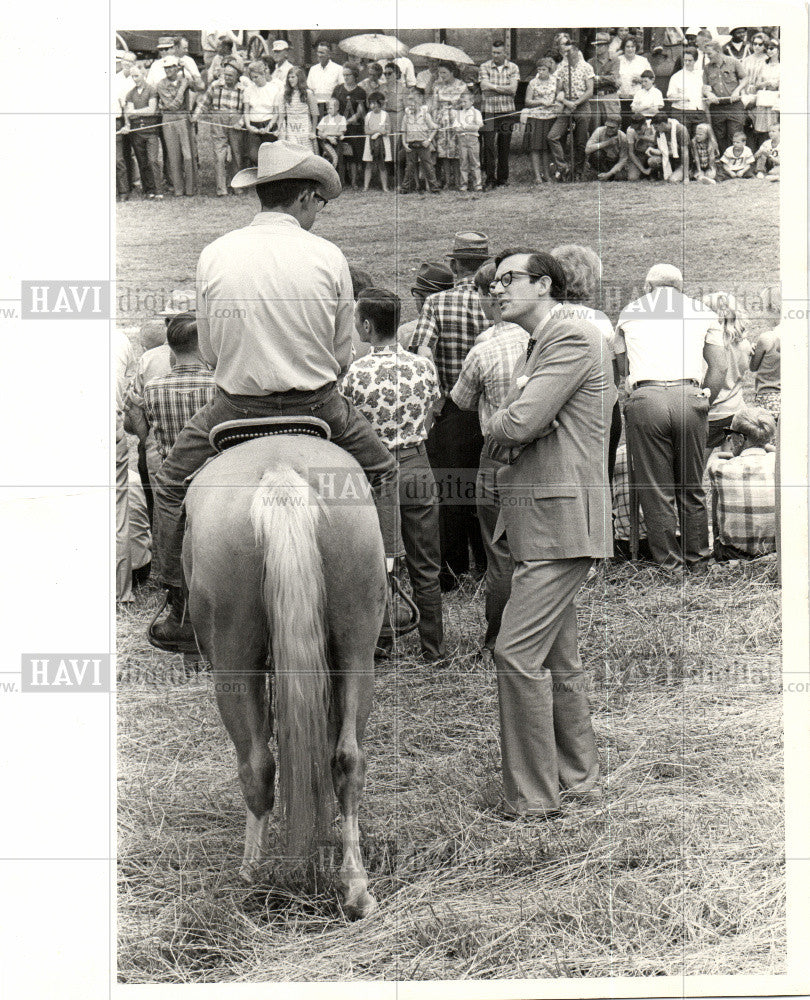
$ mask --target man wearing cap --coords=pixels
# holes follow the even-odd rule
[[[600,89],[606,83],[613,83],[618,90],[619,78],[618,58],[609,53],[610,34],[606,31],[601,30],[596,32],[594,43],[594,55],[588,62],[594,72],[594,96],[590,103],[591,119],[591,132],[599,126],[603,118],[600,112]]]
[[[162,115],[162,130],[169,171],[175,196],[194,195],[194,171],[189,118],[190,78],[181,75],[180,61],[173,54],[162,59],[164,76],[157,82],[158,108]]]
[[[587,164],[596,174],[599,181],[622,180],[626,179],[625,170],[629,156],[627,137],[620,129],[620,119],[616,116],[608,116],[603,125],[595,129],[586,144],[585,155]]]
[[[307,86],[312,92],[318,107],[318,115],[319,119],[324,117],[327,111],[327,104],[335,89],[343,83],[343,66],[331,60],[331,45],[327,42],[322,40],[317,43],[317,62],[310,68],[307,78]]]
[[[290,48],[289,43],[283,39],[276,39],[272,44],[272,54],[275,61],[275,67],[271,79],[281,81],[285,86],[289,70],[293,67],[293,63],[289,60]]]
[[[213,366],[216,395],[182,430],[157,475],[155,494],[155,536],[160,555],[160,579],[170,592],[170,616],[150,629],[150,639],[161,648],[177,651],[193,647],[193,633],[184,616],[181,561],[183,529],[182,510],[187,478],[214,454],[208,435],[216,424],[239,417],[312,415],[327,422],[334,442],[351,453],[365,470],[374,492],[389,571],[398,546],[396,463],[367,421],[338,392],[337,381],[347,370],[352,357],[354,306],[349,266],[339,248],[310,232],[320,209],[342,191],[338,175],[326,160],[290,143],[279,141],[260,146],[257,166],[242,170],[232,181],[234,188],[256,189],[262,209],[249,225],[221,236],[202,251],[197,269],[197,317],[201,357]]]
[[[453,249],[448,256],[456,281],[454,289],[431,294],[425,300],[411,344],[412,351],[434,358],[445,403],[435,421],[427,443],[429,456],[434,470],[439,470],[438,481],[441,486],[449,474],[460,495],[445,497],[440,509],[440,528],[442,559],[440,582],[444,590],[451,590],[457,585],[458,577],[469,571],[469,548],[483,563],[484,553],[474,500],[478,461],[482,445],[481,431],[475,413],[461,410],[449,396],[459,376],[463,362],[478,337],[490,324],[483,310],[473,280],[476,269],[489,258],[488,239],[483,233],[463,232],[455,235]]]
[[[630,393],[625,409],[628,453],[639,493],[650,548],[655,562],[672,567],[696,565],[710,556],[707,513],[703,479],[709,407],[723,384],[726,368],[724,341],[718,316],[704,305],[684,296],[682,274],[674,265],[657,264],[647,274],[644,295],[627,306],[619,316],[614,350],[621,375],[627,375]]]
[[[188,85],[195,91],[204,91],[204,84],[198,68],[193,58],[183,51],[180,39],[172,36],[161,36],[157,42],[158,57],[150,67],[146,81],[157,90],[157,84],[167,76],[165,70],[167,61],[176,60],[179,78],[187,78]]]
[[[213,80],[202,100],[198,103],[192,118],[195,124],[204,113],[211,118],[211,131],[214,150],[214,166],[217,197],[226,197],[228,173],[232,175],[241,167],[242,147],[242,126],[244,109],[244,95],[238,68],[232,64],[224,66],[223,78]]]
[[[723,53],[741,61],[746,57],[751,54],[751,50],[747,42],[747,27],[732,27],[730,40],[723,47]]]
[[[543,819],[556,814],[565,799],[598,798],[599,764],[578,645],[575,599],[594,561],[612,556],[611,509],[607,465],[610,416],[616,396],[609,360],[601,330],[565,303],[566,275],[552,254],[517,248],[499,254],[493,288],[504,320],[519,325],[529,336],[525,355],[516,368],[512,392],[487,423],[486,436],[508,460],[497,476],[502,508],[496,535],[505,531],[515,566],[494,654],[498,684],[504,793],[503,813],[510,818],[528,816]]]
[[[442,263],[423,262],[420,266],[418,273],[411,291],[418,311],[421,311],[428,296],[436,292],[452,289],[454,284],[453,272]],[[406,349],[410,348],[418,323],[418,318],[400,325],[397,331],[397,341]]]
[[[724,150],[733,143],[733,136],[738,131],[745,131],[745,109],[740,99],[747,82],[747,76],[741,63],[735,57],[724,55],[719,41],[712,41],[705,49],[706,58],[703,67],[704,97],[708,106],[711,124],[720,150]]]

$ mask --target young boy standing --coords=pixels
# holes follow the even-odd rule
[[[453,126],[458,138],[460,177],[460,192],[467,192],[469,187],[478,194],[482,189],[480,158],[479,131],[484,123],[480,111],[474,107],[472,93],[468,90],[459,96],[459,109],[454,113]]]
[[[422,104],[419,94],[411,93],[406,99],[406,105],[402,120],[402,141],[406,156],[406,168],[401,193],[409,193],[420,190],[420,172],[426,188],[432,193],[437,193],[439,189],[435,174],[431,153],[432,143],[437,131],[437,126],[426,107]]]
[[[647,118],[651,118],[659,113],[664,108],[664,99],[660,90],[654,86],[655,76],[651,70],[643,70],[640,76],[641,85],[632,99],[631,110],[634,115],[641,115]]]
[[[396,340],[401,305],[398,296],[384,289],[368,287],[359,294],[355,310],[355,326],[360,339],[371,346],[373,352],[351,363],[340,390],[364,415],[398,463],[402,539],[415,602],[420,612],[419,632],[423,656],[429,661],[441,661],[444,657],[441,591],[439,581],[440,562],[438,493],[425,446],[434,406],[440,397],[437,372],[432,360],[406,351]]]

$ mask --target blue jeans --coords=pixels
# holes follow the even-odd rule
[[[182,586],[182,545],[184,526],[183,505],[187,488],[186,480],[216,453],[208,439],[212,428],[223,421],[258,416],[315,416],[325,421],[330,427],[332,441],[353,455],[368,476],[374,494],[386,555],[396,555],[398,535],[397,464],[365,418],[331,384],[309,392],[291,392],[257,397],[230,395],[219,389],[213,399],[198,411],[182,430],[155,477],[154,544],[160,554],[158,579],[166,586]]]

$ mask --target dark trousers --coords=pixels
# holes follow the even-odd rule
[[[440,562],[439,521],[439,504],[436,486],[424,443],[417,446],[397,450],[394,454],[398,461],[399,475],[399,500],[402,542],[405,550],[405,560],[413,592],[414,601],[420,613],[419,632],[423,654],[432,659],[440,659],[444,654],[441,589],[439,584]]]
[[[218,389],[213,399],[198,411],[181,432],[155,477],[154,543],[159,552],[159,578],[165,586],[182,586],[182,543],[184,527],[183,504],[187,488],[187,478],[197,471],[215,452],[209,441],[210,430],[222,421],[259,416],[315,416],[325,421],[331,429],[333,442],[353,455],[365,471],[373,490],[386,554],[396,555],[398,534],[396,490],[396,462],[366,419],[331,384],[314,391],[272,394],[264,397],[229,395]]]
[[[590,112],[587,105],[582,105],[571,114],[561,114],[556,118],[548,136],[548,143],[556,164],[558,168],[566,168],[566,160],[563,146],[563,142],[570,129],[571,135],[571,158],[573,162],[573,173],[581,175],[585,162],[585,148],[587,143],[590,120]],[[567,165],[571,170],[571,164]]]
[[[162,179],[159,159],[160,155],[160,139],[156,130],[149,130],[130,133],[131,146],[138,164],[143,195],[160,193],[162,186]]]
[[[745,108],[739,100],[729,104],[717,104],[709,106],[710,122],[715,134],[721,157],[727,147],[732,145],[734,132],[745,131]]]
[[[512,115],[504,114],[483,116],[483,126],[480,133],[482,141],[482,166],[487,185],[498,185],[507,183],[509,178],[509,161],[511,137],[513,126]]]
[[[440,583],[443,589],[452,589],[458,577],[470,569],[469,551],[471,547],[476,561],[482,568],[485,562],[485,554],[476,512],[475,493],[479,456],[484,442],[477,415],[474,411],[462,411],[449,397],[434,423],[427,441],[427,450],[431,465],[436,475],[440,496],[439,525],[440,529],[441,565]]]
[[[608,463],[609,482],[612,483],[615,467],[617,451],[621,436],[622,426],[621,409],[618,398],[612,410],[611,422],[609,434]]]
[[[413,144],[405,153],[405,160],[406,164],[403,185],[404,193],[420,189],[420,173],[425,186],[434,192],[438,190],[438,186],[431,153],[431,148],[429,144]]]
[[[648,540],[655,562],[671,566],[695,562],[709,556],[707,507],[703,481],[707,432],[708,400],[697,386],[684,384],[668,386],[644,386],[633,390],[625,406],[627,445],[647,530]],[[676,532],[680,525],[681,545],[677,543]]]
[[[496,541],[494,536],[500,508],[497,480],[497,473],[503,464],[489,457],[485,449],[481,452],[477,483],[477,510],[487,561],[485,589],[485,614],[487,626],[483,645],[492,651],[500,630],[503,612],[510,595],[512,574],[514,565],[504,532]]]
[[[126,159],[128,148],[125,151],[124,139],[129,137],[125,135],[116,135],[116,191],[117,195],[125,195],[130,193],[130,182]]]

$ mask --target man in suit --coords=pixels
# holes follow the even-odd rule
[[[504,406],[496,411],[486,427],[493,454],[500,450],[509,463],[497,474],[502,507],[498,531],[505,530],[515,564],[510,595],[494,650],[499,692],[505,815],[544,818],[558,813],[562,798],[598,797],[599,765],[577,642],[575,598],[594,560],[612,556],[611,509],[607,465],[609,421],[616,395],[601,331],[563,302],[566,290],[565,276],[558,261],[548,253],[508,249],[498,257],[493,289],[504,321],[519,324],[529,335],[526,359],[515,368],[515,384]]]

